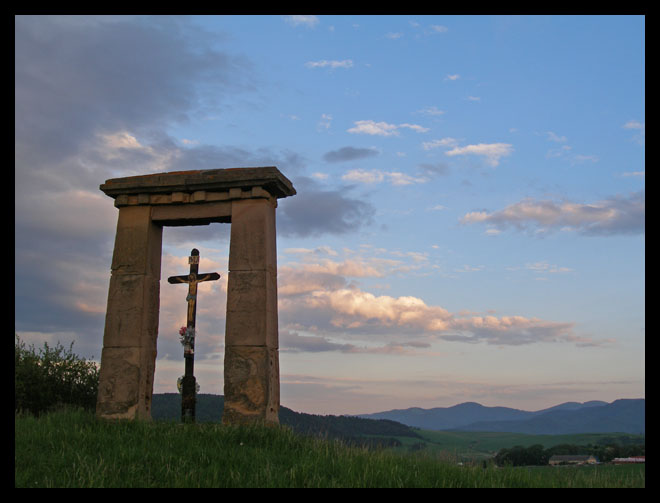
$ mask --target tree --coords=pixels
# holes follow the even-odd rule
[[[511,448],[503,448],[495,455],[495,461],[498,466],[503,466],[507,465],[514,466],[530,466],[547,465],[549,457],[548,451],[544,450],[544,446],[536,444],[526,448],[522,446],[515,446]]]
[[[15,411],[29,411],[37,416],[58,406],[67,405],[93,410],[96,403],[99,373],[99,368],[95,362],[85,360],[72,352],[73,341],[67,351],[59,342],[53,349],[46,343],[38,352],[32,344],[28,348],[16,333],[15,338]]]

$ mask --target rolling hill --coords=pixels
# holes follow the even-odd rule
[[[280,406],[279,415],[280,424],[288,426],[296,433],[312,435],[318,435],[329,438],[339,439],[346,443],[355,445],[393,447],[401,445],[400,437],[422,438],[411,427],[388,419],[376,420],[353,416],[337,416],[331,415],[325,416],[302,413]],[[154,394],[152,398],[152,418],[156,421],[179,421],[181,416],[181,396],[177,393],[166,393],[164,394]],[[197,395],[196,422],[220,422],[224,408],[224,397],[219,395],[205,394]]]
[[[620,399],[611,403],[596,401],[582,403],[574,402],[566,402],[550,408],[533,412],[503,407],[488,407],[472,402],[463,403],[452,407],[427,409],[414,408],[393,410],[370,414],[362,414],[358,417],[377,419],[388,419],[419,428],[433,430],[484,431],[536,434],[561,434],[618,432],[638,434],[645,434],[645,399]]]

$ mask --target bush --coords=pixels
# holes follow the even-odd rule
[[[59,342],[53,349],[47,343],[37,352],[33,344],[27,347],[16,334],[15,339],[15,411],[28,411],[36,416],[62,406],[80,407],[87,410],[95,410],[99,373],[97,363],[79,357],[72,352],[73,341],[67,351]]]

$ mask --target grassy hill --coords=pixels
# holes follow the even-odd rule
[[[552,467],[504,467],[469,465],[461,466],[423,454],[397,454],[389,450],[374,450],[347,446],[339,442],[296,434],[290,428],[254,426],[224,426],[213,423],[183,424],[171,421],[100,421],[90,412],[76,410],[49,413],[38,418],[17,414],[15,418],[15,487],[325,487],[331,488],[390,487],[645,487],[645,468],[641,466],[603,466],[561,469]]]

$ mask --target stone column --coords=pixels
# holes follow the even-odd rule
[[[151,419],[151,402],[156,359],[159,306],[159,289],[162,242],[162,227],[153,223],[151,217],[151,206],[147,205],[120,206],[111,271],[103,344],[96,413],[98,417],[113,419]]]
[[[232,424],[255,422],[278,423],[279,400],[279,373],[278,340],[276,243],[275,215],[276,198],[252,198],[232,201],[231,228],[225,340],[224,380],[224,393],[225,397],[223,423]]]

